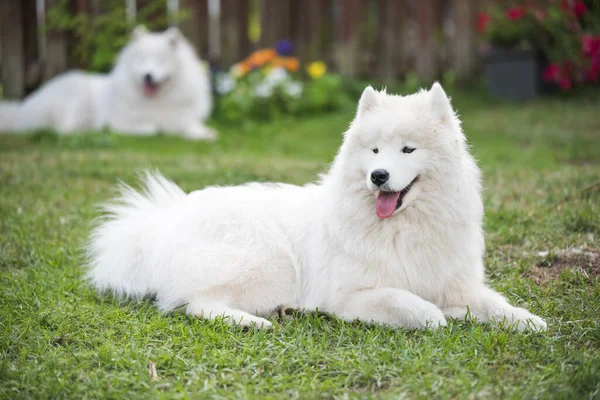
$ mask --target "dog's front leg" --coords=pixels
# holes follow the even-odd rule
[[[462,304],[443,308],[444,316],[463,320],[470,317],[482,322],[488,322],[493,324],[506,323],[518,330],[525,330],[530,329],[538,331],[543,331],[547,329],[547,325],[543,319],[533,314],[526,309],[513,306],[499,293],[483,285],[474,290],[470,290],[468,294],[461,301]]]
[[[435,328],[446,325],[446,320],[441,310],[435,305],[408,291],[394,288],[378,288],[376,289],[363,289],[347,292],[341,295],[336,303],[336,310],[333,310],[335,314],[348,321],[358,320],[377,323],[395,327],[402,327],[408,329]]]
[[[109,126],[111,130],[119,133],[140,136],[151,136],[156,135],[158,131],[157,127],[153,124],[149,122],[141,122],[121,120],[117,120],[112,122]]]

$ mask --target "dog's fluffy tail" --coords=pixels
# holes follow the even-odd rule
[[[103,207],[104,215],[99,224],[93,231],[87,249],[89,271],[87,276],[96,287],[102,291],[110,290],[119,295],[138,298],[153,294],[150,272],[146,271],[144,255],[140,244],[147,240],[151,240],[157,231],[156,227],[160,222],[158,210],[172,204],[186,195],[182,189],[156,172],[146,172],[141,179],[145,188],[140,192],[122,183],[120,187],[120,196]]]
[[[7,133],[15,131],[15,124],[21,104],[20,102],[12,101],[2,101],[0,104],[0,133]]]

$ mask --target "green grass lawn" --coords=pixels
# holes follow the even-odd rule
[[[118,178],[131,182],[142,167],[157,168],[188,191],[212,184],[235,184],[252,180],[306,183],[327,167],[353,114],[349,112],[296,121],[219,128],[223,138],[216,144],[194,143],[163,137],[138,139],[99,134],[79,137],[33,136],[26,137],[0,136],[0,398],[261,398],[369,397],[446,398],[600,398],[600,96],[545,100],[525,105],[493,103],[476,96],[455,94],[455,104],[462,115],[467,135],[484,173],[487,244],[486,264],[491,285],[506,294],[512,302],[545,318],[550,328],[546,334],[517,333],[468,322],[451,322],[442,330],[409,332],[343,321],[322,314],[301,314],[276,320],[273,331],[250,331],[180,315],[161,315],[150,301],[131,303],[100,295],[82,281],[82,255],[80,251],[96,214],[96,204],[113,195]],[[149,375],[149,363],[156,365],[157,378]]]

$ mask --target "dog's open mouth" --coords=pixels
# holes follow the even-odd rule
[[[410,190],[416,181],[418,177],[415,177],[412,182],[399,192],[387,191],[382,190],[378,193],[376,201],[376,211],[377,215],[381,218],[387,218],[391,217],[396,210],[402,206],[403,199]]]
[[[149,97],[154,96],[158,90],[160,86],[159,83],[153,82],[145,82],[143,86],[143,90],[145,95]]]

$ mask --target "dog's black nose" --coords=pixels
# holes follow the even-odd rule
[[[386,170],[379,169],[375,170],[371,173],[371,181],[378,187],[382,185],[386,182],[387,182],[389,178],[389,174]]]
[[[155,82],[152,75],[148,73],[144,75],[144,82],[149,85],[153,85]]]

